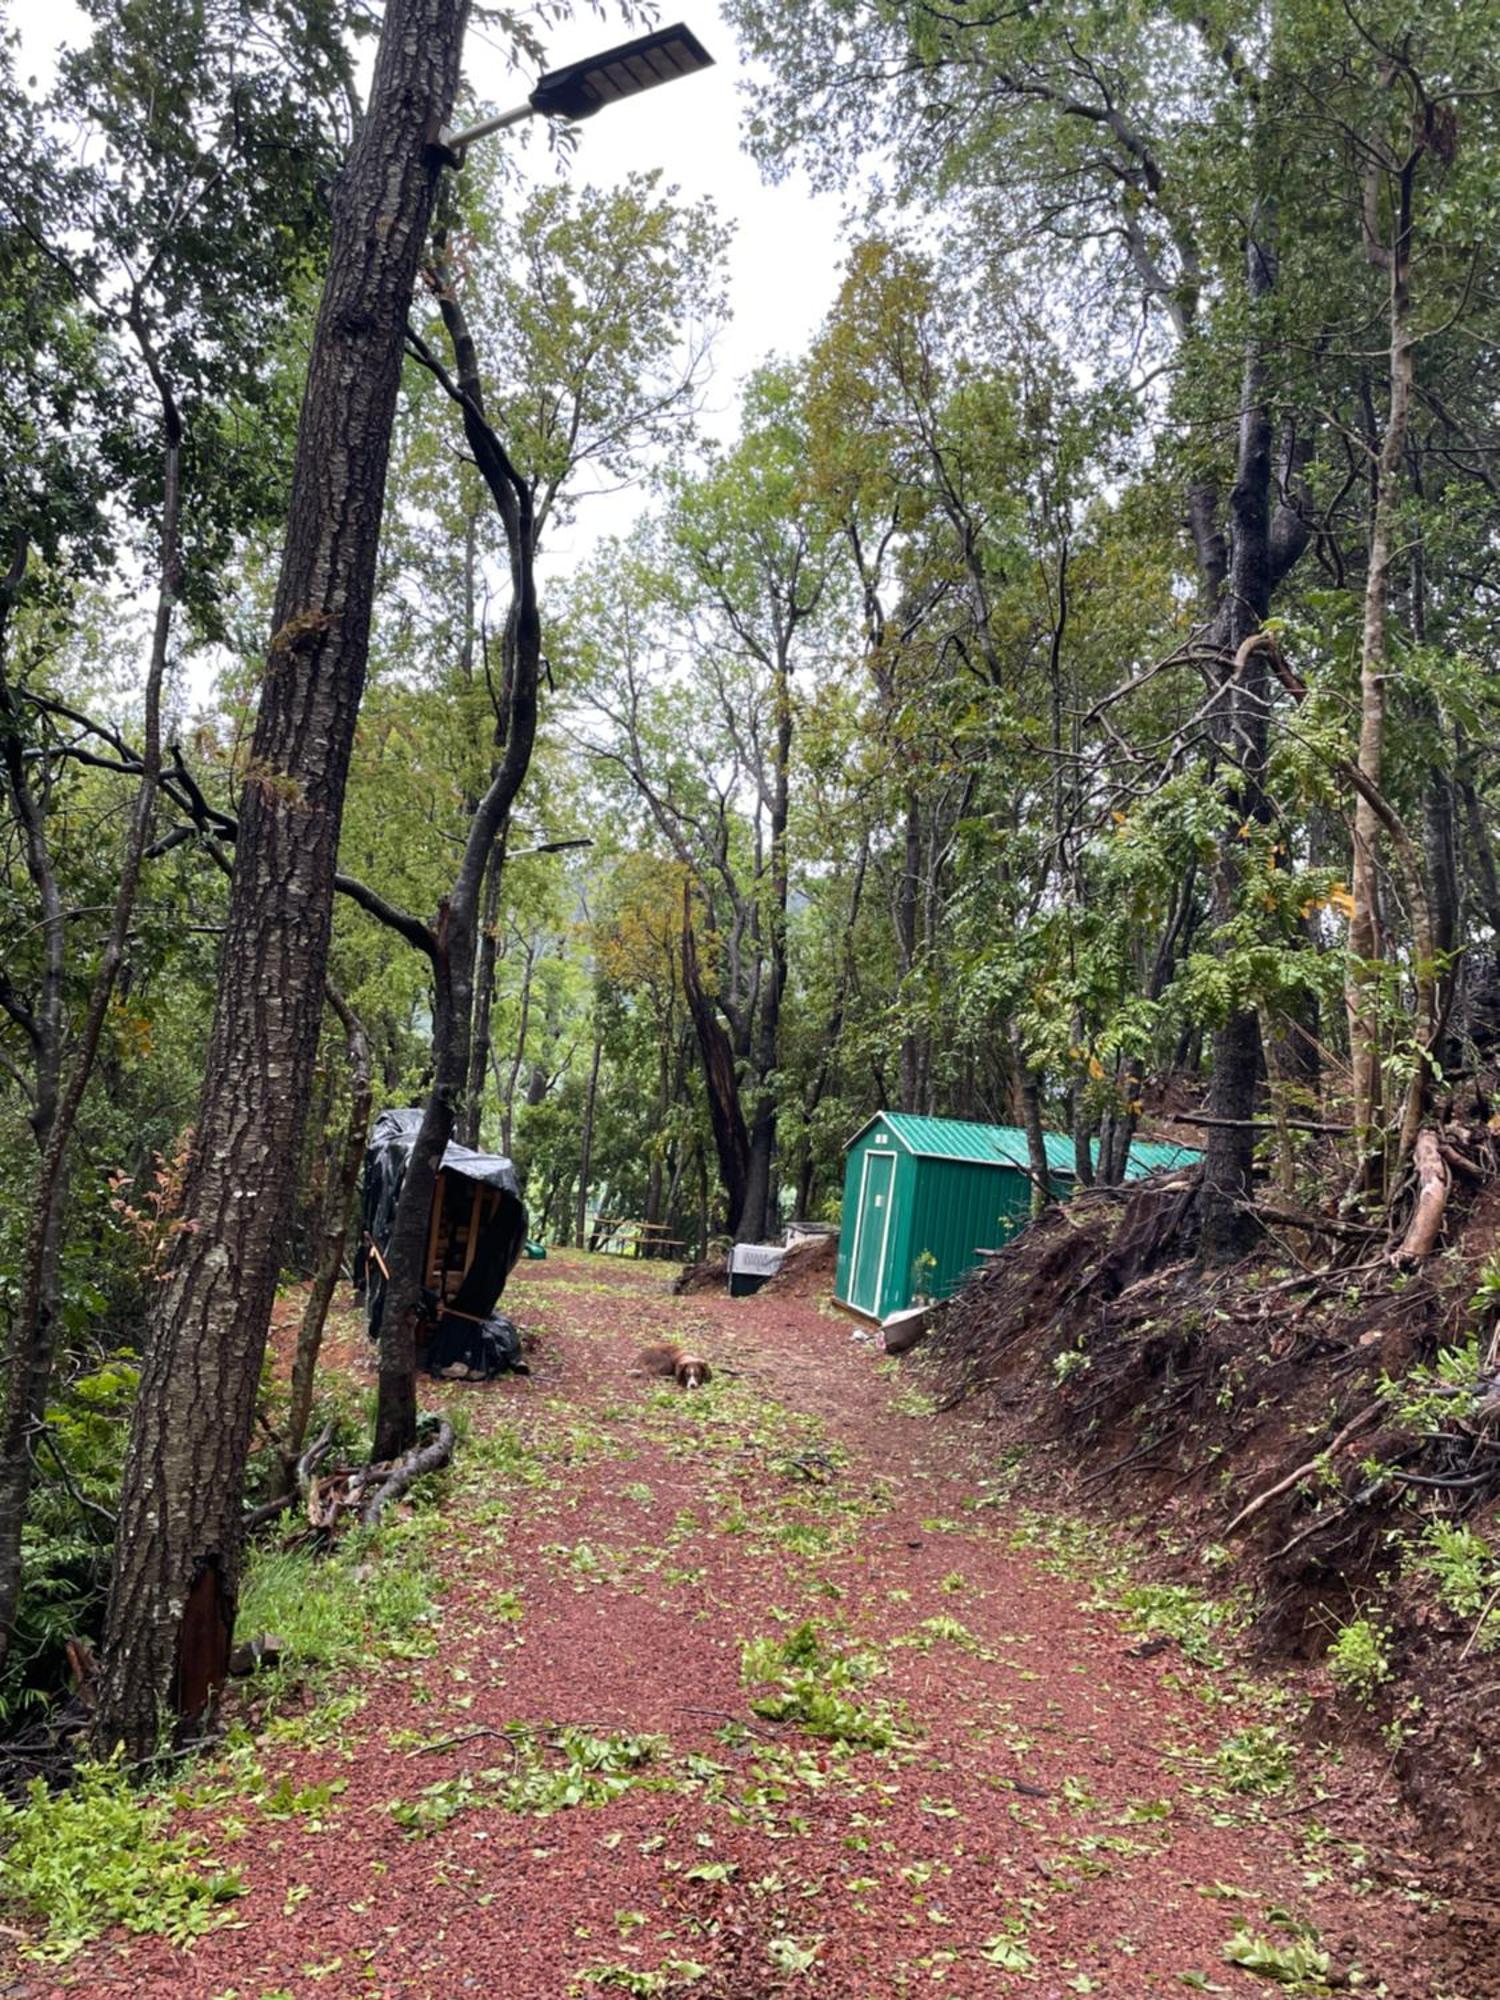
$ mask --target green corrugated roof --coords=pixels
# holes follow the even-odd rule
[[[882,1122],[905,1148],[916,1156],[1008,1165],[1026,1171],[1028,1163],[1026,1134],[1022,1128],[886,1111],[874,1115],[847,1144],[852,1145],[876,1122]],[[1136,1178],[1153,1171],[1190,1164],[1200,1158],[1196,1150],[1169,1143],[1141,1140],[1131,1144],[1129,1178]],[[1070,1178],[1074,1172],[1074,1149],[1071,1137],[1047,1132],[1045,1140],[1049,1172]]]

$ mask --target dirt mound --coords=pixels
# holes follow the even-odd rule
[[[766,1294],[803,1299],[821,1297],[830,1292],[837,1260],[838,1235],[805,1238],[789,1247],[780,1269],[762,1289]]]
[[[721,1257],[685,1265],[673,1282],[671,1288],[673,1294],[679,1296],[727,1289],[728,1279],[727,1260]]]

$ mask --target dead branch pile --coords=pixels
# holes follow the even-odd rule
[[[367,1526],[377,1526],[389,1506],[405,1494],[418,1479],[450,1462],[454,1446],[454,1430],[446,1418],[438,1418],[434,1437],[399,1458],[320,1473],[319,1468],[331,1445],[331,1433],[325,1431],[304,1454],[297,1467],[298,1489],[310,1528],[329,1538],[348,1520]]]

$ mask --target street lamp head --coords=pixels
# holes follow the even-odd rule
[[[462,167],[465,150],[472,143],[537,115],[554,116],[576,121],[589,117],[608,105],[713,65],[713,59],[685,25],[679,24],[642,37],[542,76],[526,101],[458,132],[435,124],[427,139],[432,156],[454,170]]]
[[[536,113],[579,121],[611,104],[712,65],[713,59],[687,27],[678,23],[544,75],[530,94],[529,106]]]

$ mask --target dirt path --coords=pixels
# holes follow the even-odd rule
[[[493,1994],[524,2000],[608,1993],[871,2000],[916,1993],[1134,1996],[1279,1990],[1224,1958],[1227,1942],[1398,2000],[1437,2000],[1400,1833],[1375,1771],[1332,1767],[1298,1739],[1297,1715],[1148,1634],[1164,1621],[1209,1655],[1218,1638],[1190,1604],[1139,1599],[1132,1619],[1108,1538],[1037,1523],[970,1427],[933,1416],[840,1317],[796,1300],[671,1299],[652,1268],[557,1255],[519,1273],[509,1304],[539,1338],[532,1378],[441,1394],[472,1426],[431,1546],[443,1583],[432,1627],[253,1743],[261,1804],[202,1789],[186,1817],[250,1882],[235,1923],[180,1953],[155,1938],[109,1943],[27,1988],[244,2000]],[[661,1336],[697,1343],[725,1367],[710,1390],[685,1397],[632,1371],[636,1349]]]

